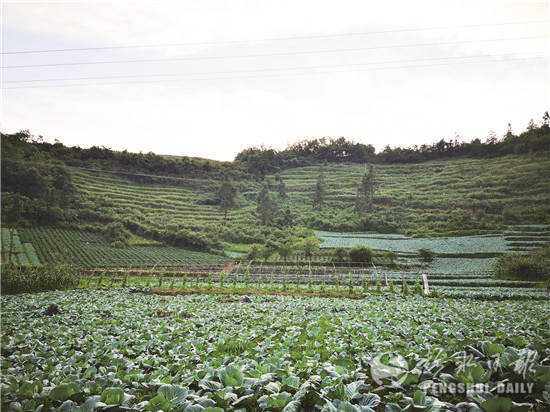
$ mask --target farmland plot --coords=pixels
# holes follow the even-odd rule
[[[85,268],[102,267],[134,268],[159,266],[160,267],[177,267],[225,264],[230,260],[222,256],[199,252],[191,251],[179,248],[167,246],[131,246],[121,249],[110,247],[108,242],[101,234],[71,230],[40,227],[29,229],[21,229],[19,232],[22,239],[35,247],[40,263],[62,264],[67,263],[75,264]]]
[[[18,231],[14,230],[11,261],[15,264],[22,266],[34,266],[40,263],[35,251],[32,243],[22,243]],[[1,228],[1,239],[2,261],[9,261],[9,254],[11,239],[10,230],[6,228]]]
[[[415,253],[422,248],[428,248],[437,254],[460,254],[495,253],[503,253],[507,252],[507,245],[505,239],[499,235],[469,236],[434,238],[414,238],[398,235],[361,234],[315,231],[316,236],[324,240],[320,245],[320,248],[334,248],[339,247],[350,248],[356,245],[363,244],[375,250],[392,251],[398,253]]]
[[[464,401],[488,411],[490,394],[478,398],[469,393],[438,397],[433,383],[456,382],[496,385],[508,378],[531,383],[531,393],[499,395],[507,402],[529,401],[532,405],[542,402],[550,366],[543,352],[550,346],[549,322],[550,306],[534,302],[482,302],[414,297],[371,296],[362,300],[254,296],[248,302],[204,295],[166,297],[128,293],[122,290],[104,291],[73,291],[2,297],[2,409],[33,410],[37,407],[90,410],[94,407],[120,407],[141,410],[283,410],[313,410],[317,407],[326,410],[393,410],[409,409],[415,402],[428,402],[434,408],[449,408]],[[379,375],[388,356],[400,357],[402,367],[398,372]],[[49,317],[41,316],[44,309],[52,303],[59,305],[62,313]],[[528,372],[514,367],[519,361],[530,361]],[[491,368],[491,361],[498,361],[498,368]],[[381,384],[388,385],[384,390],[376,390]]]

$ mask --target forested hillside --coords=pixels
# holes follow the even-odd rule
[[[46,143],[26,132],[2,136],[2,226],[28,227],[52,225],[103,233],[115,246],[124,247],[132,236],[197,250],[222,250],[223,242],[244,243],[260,243],[294,234],[307,235],[306,229],[400,233],[415,236],[461,235],[503,230],[505,225],[550,223],[550,135],[549,118],[546,113],[539,127],[533,123],[520,136],[509,133],[501,139],[475,140],[469,143],[445,142],[406,149],[389,147],[377,154],[372,146],[350,142],[344,139],[318,139],[296,143],[281,151],[263,148],[249,148],[240,153],[233,162],[220,162],[203,159],[117,152],[104,148],[81,149]]]

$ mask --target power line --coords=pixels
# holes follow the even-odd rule
[[[41,82],[64,81],[91,80],[120,79],[155,77],[187,76],[196,75],[225,74],[250,73],[261,72],[269,72],[287,70],[303,70],[331,68],[349,67],[382,64],[392,64],[422,61],[447,60],[454,59],[462,59],[488,57],[496,57],[511,56],[521,54],[543,54],[547,51],[539,51],[537,52],[523,52],[493,55],[489,54],[477,55],[455,56],[436,58],[410,59],[404,60],[385,61],[362,63],[357,63],[338,65],[330,65],[310,66],[279,68],[246,70],[226,71],[200,72],[182,73],[153,74],[141,75],[111,76],[89,77],[59,78],[3,81],[2,84],[15,83],[30,83]]]
[[[109,61],[82,62],[70,63],[52,63],[46,64],[24,65],[3,66],[2,69],[23,68],[45,67],[66,66],[91,65],[110,64],[135,63],[170,61],[203,60],[241,58],[271,57],[276,56],[326,53],[384,49],[429,46],[456,44],[464,44],[486,42],[521,40],[546,39],[548,36],[535,36],[531,37],[521,37],[475,40],[469,40],[449,42],[443,42],[421,43],[400,45],[382,46],[377,46],[354,48],[339,49],[317,50],[290,52],[284,52],[260,54],[244,55],[215,56],[193,57],[166,58],[158,59],[144,59]]]
[[[141,48],[166,47],[191,46],[240,43],[262,42],[271,41],[294,40],[353,36],[409,32],[453,29],[464,28],[501,26],[544,23],[548,23],[548,20],[537,20],[533,21],[485,24],[449,26],[432,27],[428,28],[402,29],[347,33],[337,34],[317,35],[285,37],[244,40],[235,40],[199,42],[164,44],[137,45],[115,46],[77,48],[14,51],[2,52],[1,54],[20,54],[43,53],[66,52],[85,51],[111,50]]]
[[[317,74],[328,74],[346,72],[356,72],[397,69],[452,65],[471,64],[492,63],[525,60],[547,59],[549,56],[542,56],[540,57],[505,59],[490,60],[465,62],[442,63],[419,65],[396,66],[362,69],[340,70],[316,72],[292,73],[277,74],[250,76],[240,76],[218,77],[183,79],[159,80],[138,81],[120,82],[91,83],[69,84],[49,85],[29,86],[7,87],[2,87],[1,90],[27,89],[40,88],[70,87],[85,86],[123,85],[128,84],[168,83],[191,81],[216,80],[244,79],[270,77],[295,76]]]

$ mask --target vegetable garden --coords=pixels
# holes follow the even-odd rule
[[[54,410],[233,411],[314,411],[411,411],[415,410],[508,411],[547,410],[550,400],[549,328],[550,308],[546,302],[479,301],[373,294],[358,300],[288,296],[251,295],[245,299],[211,295],[161,296],[114,290],[76,290],[2,297],[2,409],[17,411]],[[54,316],[45,316],[49,305],[58,305]]]
[[[39,227],[29,229],[19,229],[19,237],[33,246],[38,256],[40,263],[47,264],[74,264],[86,268],[102,267],[117,268],[138,268],[159,266],[173,268],[193,266],[204,266],[229,263],[229,259],[222,256],[167,246],[131,246],[121,249],[110,247],[108,241],[100,234],[73,230]],[[7,230],[2,229],[3,239]]]

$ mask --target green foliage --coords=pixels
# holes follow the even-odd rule
[[[131,234],[124,226],[121,222],[112,222],[106,226],[104,234],[107,240],[112,244],[116,242],[120,244],[127,245]]]
[[[320,240],[314,236],[308,236],[308,237],[301,239],[297,244],[297,249],[302,250],[307,258],[310,258],[317,249],[320,242]]]
[[[422,295],[423,293],[423,288],[421,283],[420,282],[420,277],[417,275],[415,279],[415,281],[413,289],[413,294]]]
[[[288,258],[292,253],[294,251],[295,245],[293,239],[290,239],[286,238],[288,239],[283,239],[279,242],[276,245],[276,249],[279,254],[280,257],[286,262]]]
[[[61,410],[126,409],[150,411],[167,410],[323,410],[467,410],[543,410],[549,393],[547,348],[550,338],[541,327],[550,315],[550,306],[534,302],[490,302],[449,299],[429,299],[368,294],[364,299],[323,298],[292,296],[250,296],[248,303],[225,299],[216,294],[191,294],[169,299],[156,295],[118,290],[60,291],[21,296],[2,296],[2,410]],[[434,384],[472,384],[477,382],[496,387],[517,382],[530,383],[532,397],[500,401],[508,395],[478,390],[440,396],[432,390]],[[62,314],[51,318],[41,317],[40,313],[53,302],[62,303]],[[392,390],[374,393],[376,370],[385,374],[382,384]],[[131,359],[105,356],[118,350],[127,352]],[[41,346],[54,348],[46,358],[40,355]],[[403,376],[395,372],[395,366],[406,370]],[[521,407],[514,401],[531,401]],[[155,313],[167,317],[158,320]]]
[[[283,179],[281,179],[279,180],[278,191],[278,197],[282,199],[286,198],[287,194],[286,193],[286,186]]]
[[[550,281],[550,245],[537,250],[532,256],[526,256],[519,254],[510,254],[500,257],[494,268],[496,279],[534,280],[545,281]]]
[[[226,175],[223,180],[222,184],[219,190],[220,203],[220,207],[224,214],[224,223],[227,219],[227,214],[229,209],[234,206],[236,193],[236,190],[231,182]]]
[[[404,279],[402,282],[402,293],[405,297],[406,296],[410,294],[410,290],[408,284]]]
[[[256,259],[260,256],[260,245],[254,244],[250,247],[250,249],[247,255],[246,254],[246,259],[252,261]]]
[[[315,188],[314,196],[313,201],[313,209],[317,211],[321,211],[323,207],[325,200],[325,184],[323,171],[323,167],[321,166]]]
[[[350,262],[361,263],[369,263],[373,261],[373,253],[372,249],[364,245],[356,245],[349,250],[348,254]]]
[[[275,216],[275,203],[270,194],[268,186],[264,184],[262,189],[258,197],[256,210],[260,218],[261,224],[265,226],[269,226],[273,224]]]
[[[76,268],[69,266],[45,266],[29,267],[13,266],[2,264],[1,288],[2,294],[7,294],[30,293],[55,290],[63,290],[73,288],[78,286],[80,275]]]
[[[379,277],[377,274],[376,279],[376,293],[380,294],[382,291],[382,285]]]
[[[345,262],[348,260],[348,250],[345,250],[347,249],[340,247],[338,247],[333,250],[332,255],[332,261],[336,263],[340,263]]]
[[[422,261],[427,263],[432,262],[435,256],[435,254],[431,249],[427,248],[422,248],[418,250],[418,254],[420,258]]]
[[[367,293],[369,289],[369,283],[365,275],[362,275],[362,289],[363,293]]]
[[[373,208],[374,194],[379,184],[375,175],[373,166],[371,165],[368,172],[365,172],[360,185],[357,190],[357,194],[355,204],[355,212],[360,215],[364,215]]]
[[[1,148],[2,204],[2,223],[16,224],[20,226],[26,222],[39,225],[56,223],[63,221],[72,220],[74,216],[70,213],[69,208],[73,199],[74,187],[71,174],[63,162],[54,158],[47,153],[42,152],[38,147],[38,142],[27,130],[13,134],[1,134]]]
[[[277,249],[277,245],[271,241],[269,240],[260,248],[259,252],[261,257],[266,261],[275,253]]]

